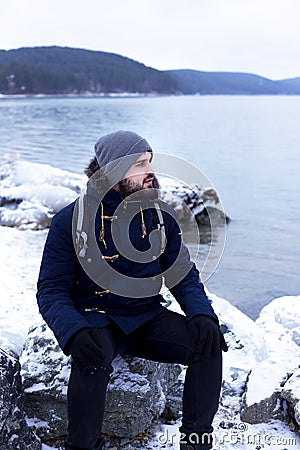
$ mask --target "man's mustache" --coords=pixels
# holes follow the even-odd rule
[[[151,179],[153,180],[152,183],[152,187],[156,189],[159,189],[160,187],[160,185],[157,178],[154,173],[150,173],[144,178],[143,183],[144,183]]]
[[[152,173],[148,173],[146,177],[144,178],[144,182],[148,181],[149,179],[153,179],[154,178],[154,174]]]

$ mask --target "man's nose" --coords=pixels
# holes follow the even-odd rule
[[[154,170],[152,165],[149,161],[146,168],[146,171],[149,173],[153,173],[154,171]]]

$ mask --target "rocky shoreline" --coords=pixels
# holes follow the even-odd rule
[[[229,345],[229,352],[224,355],[223,385],[219,411],[214,422],[216,438],[220,439],[224,431],[232,433],[244,424],[244,428],[250,430],[251,424],[265,424],[278,420],[293,430],[294,441],[300,443],[300,371],[299,367],[300,345],[300,332],[299,297],[283,297],[274,300],[263,309],[257,321],[253,321],[224,299],[210,295],[214,307],[220,318],[222,330]],[[0,366],[1,414],[0,450],[41,450],[43,444],[60,448],[66,433],[66,401],[67,383],[71,362],[60,350],[51,331],[43,322],[32,326],[26,339],[20,357],[13,352],[1,349]],[[163,364],[122,355],[114,360],[114,369],[108,389],[107,404],[103,431],[107,438],[107,449],[154,448],[153,427],[159,423],[161,427],[180,422],[181,412],[181,400],[185,371],[185,367],[178,365]],[[171,309],[178,310],[177,304],[170,295]]]
[[[83,190],[87,181],[87,177],[53,167],[49,165],[29,162],[19,159],[17,154],[11,154],[6,156],[0,167],[0,225],[23,229],[40,230],[49,227],[54,214],[77,198]],[[172,205],[176,211],[180,221],[190,221],[193,216],[199,225],[210,226],[211,222],[223,224],[230,221],[229,217],[225,214],[217,194],[210,186],[186,186],[174,179],[160,178],[162,199]]]

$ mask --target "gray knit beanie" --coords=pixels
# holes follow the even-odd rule
[[[122,179],[127,171],[131,166],[139,157],[143,153],[147,151],[152,152],[152,150],[148,142],[143,138],[134,132],[128,131],[121,130],[105,135],[99,138],[94,147],[96,158],[102,174],[105,175],[111,186],[113,185]]]

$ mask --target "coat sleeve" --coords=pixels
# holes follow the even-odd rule
[[[76,310],[72,300],[73,288],[75,280],[77,262],[77,258],[74,250],[72,234],[72,210],[67,207],[55,215],[52,221],[44,249],[37,286],[37,300],[40,312],[45,321],[52,330],[60,346],[65,353],[69,354],[66,345],[71,336],[77,331],[82,328],[90,327],[82,315]]]
[[[167,242],[165,250],[161,257],[161,264],[166,285],[180,305],[188,320],[197,315],[202,314],[210,317],[218,323],[218,319],[212,307],[210,299],[206,295],[203,284],[200,280],[200,275],[198,270],[190,258],[189,251],[183,243],[180,229],[176,220],[174,213],[170,214],[165,213]]]

